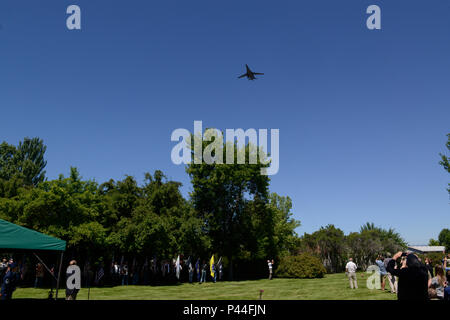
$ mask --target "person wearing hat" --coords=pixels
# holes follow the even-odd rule
[[[12,263],[8,264],[8,268],[4,277],[3,278],[1,289],[1,300],[10,300],[12,297],[12,295],[15,290],[18,283],[20,279],[20,275],[17,271],[18,267],[16,263],[12,262]]]
[[[76,287],[72,288],[67,287],[66,290],[66,300],[76,300],[77,295],[79,291],[79,289],[75,288]],[[72,260],[69,262],[69,266],[77,266],[78,269],[77,263],[76,260]],[[68,278],[77,271],[75,270],[71,270],[70,273],[66,273],[67,278]],[[68,272],[69,270],[69,268],[68,267]]]

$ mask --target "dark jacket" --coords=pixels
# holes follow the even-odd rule
[[[413,267],[409,267],[401,269],[395,269],[396,260],[392,260],[388,262],[387,271],[393,275],[399,277],[398,286],[398,300],[428,300],[428,271],[424,265]]]
[[[20,274],[12,271],[8,271],[3,278],[1,288],[1,294],[10,296],[15,290],[20,280]]]
[[[434,277],[434,273],[433,266],[430,264],[426,264],[425,267],[426,267],[428,272],[430,272],[431,277]]]

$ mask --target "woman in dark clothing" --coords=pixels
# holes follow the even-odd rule
[[[393,275],[398,277],[399,280],[398,285],[398,300],[428,300],[428,270],[419,260],[417,256],[413,254],[408,254],[403,262],[401,268],[395,268],[397,259],[402,257],[402,252],[398,252],[388,264],[387,271]]]
[[[426,259],[425,257],[425,265],[428,271],[429,272],[430,272],[431,277],[434,277],[434,269],[432,264],[432,260],[427,257]]]

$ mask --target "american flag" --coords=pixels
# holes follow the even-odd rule
[[[97,272],[95,280],[95,284],[96,283],[98,284],[100,280],[104,275],[104,269],[101,267]]]

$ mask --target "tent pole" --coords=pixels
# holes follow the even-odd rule
[[[59,285],[60,283],[61,272],[63,260],[63,256],[64,252],[62,250],[61,254],[59,268],[57,281],[55,297],[55,300],[57,300],[58,296]]]
[[[33,253],[35,256],[45,268],[56,281],[56,278],[49,268],[48,267],[39,256],[35,253]]]

